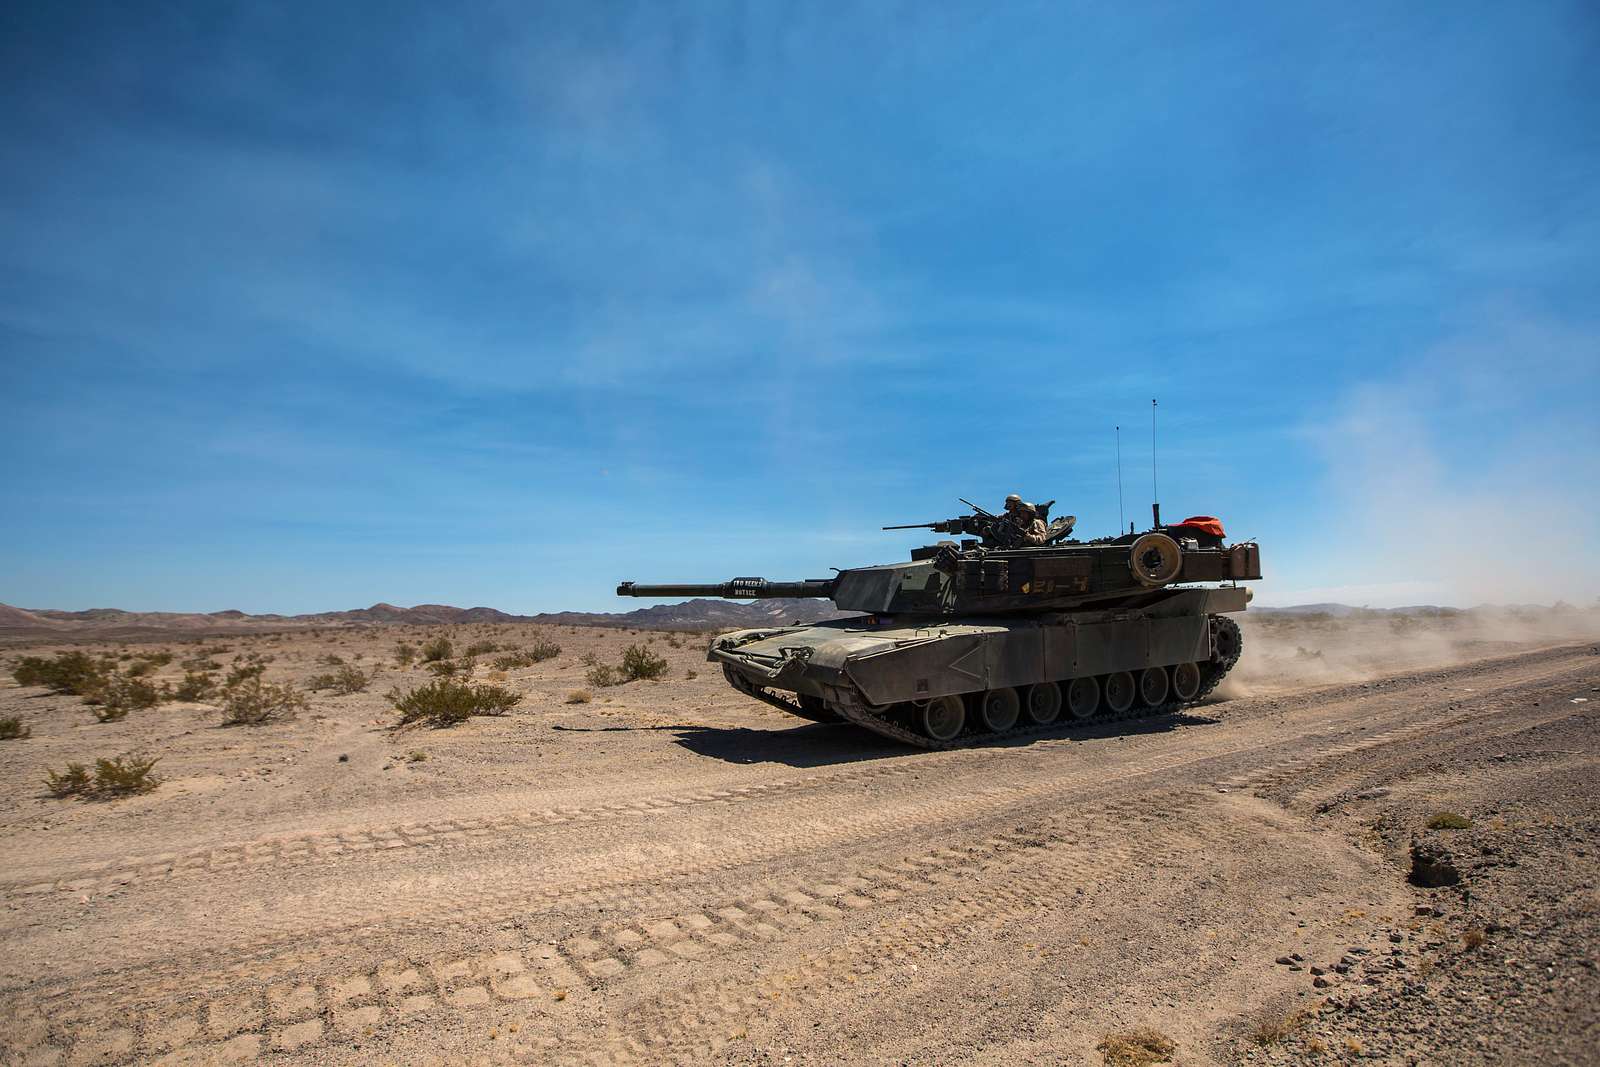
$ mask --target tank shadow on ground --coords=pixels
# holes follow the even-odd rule
[[[914,748],[875,735],[862,728],[841,724],[810,724],[775,730],[694,726],[664,727],[678,731],[675,742],[695,754],[738,764],[777,763],[799,769],[852,762],[931,754],[926,750]],[[1216,725],[1220,720],[1191,710],[1139,719],[1057,726],[1045,732],[983,742],[980,747],[1023,747],[1049,740],[1101,740],[1116,737],[1162,733],[1180,728]]]

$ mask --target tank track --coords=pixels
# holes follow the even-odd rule
[[[1044,725],[1020,726],[1001,732],[965,733],[947,743],[939,741],[879,716],[863,704],[830,704],[829,709],[837,712],[842,720],[904,744],[927,750],[947,750],[971,747],[995,741],[1008,741],[1053,735],[1069,728],[1156,717],[1177,712],[1194,705],[1211,693],[1237,662],[1242,649],[1242,635],[1236,622],[1224,616],[1214,615],[1210,617],[1214,649],[1228,649],[1220,658],[1214,658],[1203,665],[1202,685],[1195,697],[1188,701],[1170,700],[1155,706],[1134,706],[1122,713],[1099,712],[1085,720],[1066,718]],[[766,689],[749,690],[741,687],[742,691],[786,712],[818,722],[814,715],[801,709],[798,700]]]

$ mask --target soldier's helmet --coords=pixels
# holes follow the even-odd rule
[[[1010,494],[1005,499],[1005,510],[1010,511],[1022,506],[1022,500],[1018,494]]]

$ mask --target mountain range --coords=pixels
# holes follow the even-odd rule
[[[656,605],[626,612],[563,612],[517,615],[486,607],[461,608],[448,605],[424,604],[407,608],[380,602],[367,608],[297,615],[253,614],[230,610],[209,613],[137,612],[107,608],[72,611],[18,608],[0,603],[0,635],[18,636],[133,633],[155,631],[175,631],[195,634],[247,630],[269,630],[407,625],[445,625],[469,623],[571,625],[660,630],[710,630],[811,622],[854,614],[836,610],[829,601],[816,599],[777,599],[740,602],[711,599],[692,599],[681,603]],[[1279,608],[1254,607],[1251,613],[1297,615],[1317,614],[1340,617],[1366,613],[1432,615],[1451,615],[1463,610],[1425,605],[1388,609],[1365,609],[1332,602]],[[1481,606],[1471,611],[1547,611],[1559,613],[1580,610],[1560,603],[1554,607],[1531,605]]]
[[[210,613],[138,612],[107,608],[72,611],[18,608],[0,603],[0,633],[26,634],[58,632],[64,634],[162,630],[202,633],[238,630],[358,627],[389,625],[441,625],[465,623],[579,625],[664,630],[697,630],[813,621],[844,616],[827,601],[808,599],[775,599],[745,603],[697,598],[680,604],[658,605],[622,613],[566,612],[517,615],[486,607],[461,608],[447,605],[425,604],[407,608],[381,602],[362,609],[296,615],[248,614],[234,609]]]

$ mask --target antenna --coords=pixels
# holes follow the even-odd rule
[[[1116,432],[1116,460],[1118,487],[1119,511],[1119,533],[1124,520],[1123,484],[1120,445],[1120,424],[1114,428]]]
[[[1157,529],[1161,526],[1156,461],[1156,414],[1157,402],[1153,397],[1152,402],[1151,433],[1152,437],[1152,480],[1153,502],[1152,506],[1154,525]]]

